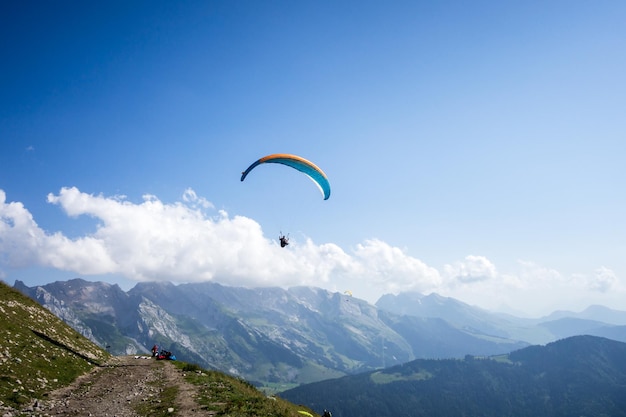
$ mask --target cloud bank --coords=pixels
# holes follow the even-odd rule
[[[7,270],[34,266],[72,272],[84,276],[113,274],[135,281],[157,281],[186,282],[213,281],[236,286],[277,286],[314,285],[336,291],[353,290],[356,296],[374,303],[381,294],[407,291],[436,292],[496,309],[493,295],[497,294],[499,303],[515,306],[517,297],[558,288],[601,294],[625,291],[617,276],[609,268],[601,267],[589,276],[564,277],[556,271],[525,261],[519,261],[519,270],[511,274],[500,273],[492,262],[482,256],[472,255],[443,267],[441,272],[397,248],[377,239],[371,239],[359,244],[349,252],[332,243],[317,244],[307,238],[300,242],[293,239],[288,249],[281,248],[275,241],[264,236],[261,226],[250,218],[230,215],[189,189],[184,192],[180,202],[166,204],[153,195],[144,195],[142,203],[131,203],[123,196],[108,196],[88,194],[73,187],[61,189],[58,194],[49,194],[46,201],[58,207],[69,217],[89,216],[97,221],[95,231],[70,239],[61,231],[49,232],[40,228],[27,208],[21,202],[8,202],[4,191],[0,189],[0,274]]]
[[[306,238],[304,242],[293,241],[288,249],[282,249],[275,241],[264,236],[260,225],[252,219],[241,216],[232,217],[224,211],[216,211],[213,205],[189,189],[185,191],[180,202],[165,204],[154,195],[143,195],[143,202],[137,204],[127,201],[124,196],[109,197],[84,193],[73,187],[61,189],[58,194],[49,194],[46,201],[60,207],[69,217],[88,216],[97,220],[96,231],[71,240],[61,232],[48,233],[39,227],[28,210],[19,202],[7,203],[5,193],[0,190],[0,251],[3,265],[13,268],[35,265],[69,271],[85,275],[119,274],[136,281],[166,280],[175,282],[216,281],[229,285],[260,286],[320,285],[334,278],[367,280],[380,290],[388,292],[409,289],[423,291],[436,288],[440,281],[438,271],[379,240],[371,240],[359,245],[351,255],[336,245],[329,243],[319,245]]]

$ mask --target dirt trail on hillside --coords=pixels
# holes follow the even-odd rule
[[[136,410],[137,406],[157,405],[169,409],[168,415],[177,416],[211,416],[210,412],[201,410],[195,400],[196,391],[194,386],[186,382],[181,371],[168,361],[159,361],[146,356],[114,357],[106,366],[95,369],[90,373],[80,377],[70,385],[50,393],[46,400],[37,401],[28,412],[37,416],[63,417],[68,416],[121,417],[143,417]],[[176,398],[168,404],[160,401],[163,388],[178,387]]]

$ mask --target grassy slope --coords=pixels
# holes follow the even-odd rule
[[[46,392],[68,384],[78,376],[92,369],[95,365],[103,362],[108,358],[109,354],[93,344],[34,301],[0,281],[0,399],[10,405],[19,405],[27,402],[32,398],[40,398]]]
[[[236,417],[263,416],[285,417],[294,416],[304,417],[317,415],[307,407],[296,405],[277,397],[269,397],[244,380],[231,377],[220,372],[203,370],[196,366],[182,363],[176,363],[185,373],[187,381],[197,386],[199,390],[197,400],[203,409],[221,415]]]
[[[196,394],[194,395],[200,410],[207,412],[207,415],[213,415],[235,417],[319,417],[316,413],[304,406],[294,404],[274,396],[268,396],[243,379],[235,378],[220,372],[203,369],[198,365],[175,361],[173,364],[181,370],[186,382],[190,383],[196,387]],[[153,385],[158,388],[160,393],[158,399],[142,402],[136,405],[135,410],[140,416],[161,417],[167,417],[179,414],[172,414],[170,407],[176,411],[176,397],[179,390],[178,386],[167,385],[165,379],[154,381]]]

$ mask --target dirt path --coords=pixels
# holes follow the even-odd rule
[[[168,361],[160,361],[144,356],[130,356],[126,357],[115,357],[106,367],[98,368],[88,374],[81,377],[69,386],[50,393],[47,400],[36,402],[29,411],[32,415],[56,417],[69,416],[126,417],[141,417],[146,414],[137,412],[137,407],[154,410],[157,408],[168,415],[175,416],[208,416],[207,411],[201,412],[195,400],[196,391],[194,386],[186,382],[181,371]]]

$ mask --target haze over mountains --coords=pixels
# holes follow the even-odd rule
[[[347,295],[310,287],[248,289],[208,283],[174,285],[169,283],[140,283],[126,293],[116,285],[75,279],[31,288],[18,281],[13,286],[35,299],[93,341],[115,354],[145,352],[155,343],[174,352],[180,359],[234,374],[259,384],[302,384],[402,364],[416,359],[461,358],[466,355],[487,356],[508,353],[532,344],[543,344],[568,336],[588,334],[626,341],[626,313],[596,306],[579,313],[560,312],[541,319],[525,319],[488,312],[450,298],[412,293],[384,296],[374,305]]]

